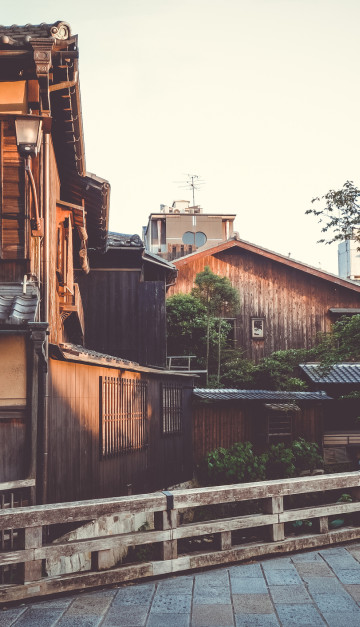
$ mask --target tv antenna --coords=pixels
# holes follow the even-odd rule
[[[192,203],[194,207],[195,205],[195,190],[199,190],[205,183],[198,175],[194,174],[186,174],[187,179],[185,183],[179,186],[180,187],[184,189],[188,189],[191,190],[192,194]]]

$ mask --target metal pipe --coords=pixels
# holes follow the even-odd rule
[[[25,161],[25,171],[26,171],[29,178],[31,184],[32,194],[34,202],[35,210],[35,214],[36,230],[40,230],[41,226],[40,225],[40,221],[38,201],[35,183],[31,168],[31,156],[28,156]]]

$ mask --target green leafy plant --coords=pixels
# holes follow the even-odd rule
[[[236,483],[260,480],[265,479],[265,465],[263,457],[254,454],[251,443],[247,442],[243,443],[235,443],[229,450],[221,447],[211,452],[206,456],[205,464],[206,480],[212,484]]]
[[[280,443],[275,445],[271,445],[268,451],[264,455],[266,474],[266,479],[276,479],[292,477],[296,475],[295,461],[295,457],[291,449],[286,447],[284,443]]]
[[[323,459],[320,454],[318,445],[313,442],[309,442],[301,437],[291,443],[291,450],[294,456],[294,463],[297,474],[308,469],[311,471],[317,468],[323,468]]]

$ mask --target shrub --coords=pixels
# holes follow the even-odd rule
[[[323,468],[323,460],[319,452],[319,448],[316,443],[307,441],[303,438],[300,438],[292,442],[291,449],[294,456],[294,462],[297,473],[308,469],[311,471],[317,468]]]
[[[236,443],[229,449],[219,448],[209,453],[206,457],[206,470],[207,480],[212,484],[248,482],[265,479],[265,465],[262,456],[254,455],[251,443],[247,442],[243,443]]]
[[[276,479],[292,477],[296,475],[295,461],[295,457],[291,449],[285,447],[284,443],[280,443],[275,445],[271,445],[268,451],[263,455],[265,463],[266,473],[266,479]]]

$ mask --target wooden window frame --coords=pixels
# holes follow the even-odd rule
[[[265,339],[266,327],[266,322],[265,317],[251,317],[250,326],[251,339],[256,340],[263,340]],[[256,334],[255,331],[255,323],[259,323],[257,322],[261,322],[262,326],[262,334],[260,335]]]
[[[162,410],[161,417],[162,417],[161,424],[161,433],[165,436],[179,435],[182,433],[183,423],[183,388],[180,384],[166,383],[162,383],[161,406]]]
[[[147,381],[136,379],[121,378],[114,376],[100,376],[100,459],[104,460],[124,454],[141,450],[147,447],[148,443],[147,412]]]

